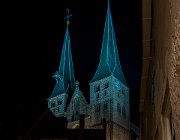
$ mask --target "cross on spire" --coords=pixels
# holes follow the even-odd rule
[[[64,19],[66,20],[67,25],[69,25],[70,21],[69,23],[69,18],[73,15],[69,13],[71,12],[70,11],[67,7],[66,12],[67,10],[67,15]]]

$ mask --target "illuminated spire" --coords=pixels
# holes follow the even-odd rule
[[[101,51],[100,60],[99,65],[95,74],[92,80],[91,79],[91,83],[93,82],[109,76],[112,75],[118,79],[124,84],[127,85],[126,81],[122,72],[121,66],[120,63],[118,51],[117,47],[115,34],[112,21],[112,16],[111,16],[109,0],[108,0],[108,4],[106,18],[104,30],[102,46]]]
[[[68,29],[69,21],[69,17],[72,15],[69,15],[69,9],[67,9],[68,14],[66,18],[67,25],[66,32],[64,39],[63,49],[62,49],[60,65],[59,64],[59,69],[58,71],[62,78],[62,80],[64,84],[66,89],[68,88],[75,89],[75,83],[74,70],[71,51],[71,46],[69,33]]]
[[[57,70],[53,76],[56,80],[56,84],[54,89],[53,92],[49,98],[55,97],[56,96],[62,93],[64,93],[69,89],[75,89],[75,82],[74,71],[72,58],[71,49],[70,37],[69,35],[68,26],[70,22],[69,21],[69,17],[72,15],[69,15],[69,9],[67,9],[68,14],[65,18],[67,23],[66,31],[64,39],[63,47],[62,50],[60,63],[58,71]]]

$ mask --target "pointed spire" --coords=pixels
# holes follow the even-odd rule
[[[53,92],[49,98],[55,97],[56,96],[62,93],[65,93],[67,90],[72,89],[74,90],[75,88],[75,82],[74,71],[72,57],[71,50],[71,46],[69,33],[68,26],[70,22],[69,21],[69,17],[72,15],[69,15],[69,9],[67,9],[68,15],[65,17],[67,25],[66,29],[66,33],[65,34],[63,46],[62,50],[60,63],[58,71],[57,70],[53,76],[56,80],[56,84],[54,88]]]
[[[93,82],[109,76],[112,75],[116,77],[118,79],[124,84],[127,85],[126,81],[122,72],[121,66],[120,63],[118,51],[117,47],[115,34],[113,26],[112,18],[110,10],[110,4],[109,0],[108,0],[108,4],[106,18],[104,30],[102,46],[101,51],[100,60],[99,65],[95,74],[93,78],[90,83],[92,83]]]
[[[69,22],[67,20],[67,23],[66,34],[65,34],[63,47],[61,55],[61,59],[58,72],[60,73],[58,74],[60,74],[65,85],[66,90],[68,88],[74,89],[75,87],[75,83],[74,70],[71,51],[71,46],[69,34],[68,27]]]

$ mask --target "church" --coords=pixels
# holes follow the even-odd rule
[[[89,94],[90,103],[87,102],[84,96],[84,93],[80,90],[79,86],[79,82],[75,79],[74,72],[73,62],[71,50],[71,45],[70,36],[68,28],[69,24],[69,14],[67,17],[67,24],[61,56],[59,68],[53,76],[55,78],[56,82],[52,93],[47,100],[48,102],[48,107],[53,114],[57,117],[66,117],[68,122],[68,128],[74,129],[79,128],[79,116],[84,113],[85,117],[85,129],[98,129],[102,128],[102,119],[105,118],[106,122],[106,140],[130,140],[130,113],[129,92],[129,88],[122,71],[116,42],[116,38],[110,8],[110,2],[108,2],[107,10],[102,43],[99,64],[95,73],[89,83],[90,89]]]

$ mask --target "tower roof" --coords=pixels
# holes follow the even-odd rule
[[[75,83],[74,70],[72,58],[71,49],[70,37],[69,35],[68,26],[67,24],[66,33],[64,39],[63,50],[62,48],[61,58],[60,62],[59,69],[58,71],[61,77],[66,89],[68,88],[75,89]]]
[[[116,77],[118,79],[124,84],[127,85],[126,81],[121,68],[118,51],[117,47],[115,34],[113,26],[112,18],[110,10],[110,7],[109,0],[108,1],[108,6],[107,11],[105,24],[103,38],[102,46],[101,50],[100,61],[97,69],[95,74],[93,78],[90,82],[91,83],[93,82],[109,76],[112,75]]]
[[[69,32],[68,28],[69,22],[69,14],[67,17],[67,24],[66,31],[64,39],[63,47],[62,50],[60,63],[58,71],[57,70],[53,76],[56,80],[56,84],[52,93],[50,97],[48,98],[51,98],[63,93],[67,93],[68,90],[74,90],[75,88],[75,82],[74,71],[72,57],[71,50],[71,46]]]

